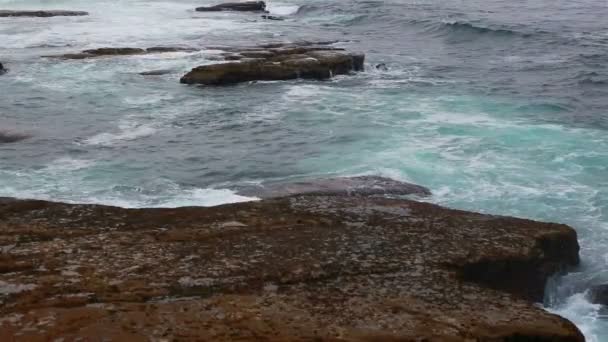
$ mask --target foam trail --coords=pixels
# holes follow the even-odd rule
[[[267,4],[267,10],[271,13],[269,14],[280,16],[287,16],[292,15],[298,12],[300,6],[296,5],[292,5],[280,3],[276,3],[272,2]]]

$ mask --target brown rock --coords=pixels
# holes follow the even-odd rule
[[[85,16],[89,14],[88,12],[80,11],[51,10],[22,11],[18,10],[0,10],[0,17],[43,17],[66,16]]]
[[[335,50],[321,50],[314,48],[299,47],[272,49],[264,51],[243,51],[238,54],[244,57],[256,57],[252,60],[219,64],[206,65],[197,67],[181,78],[181,83],[189,84],[222,85],[253,81],[287,80],[300,78],[321,80],[330,78],[336,75],[347,74],[353,71],[363,71],[364,55],[348,53]]]
[[[217,5],[206,7],[200,7],[196,8],[196,11],[208,12],[225,11],[239,11],[260,12],[264,12],[266,8],[266,5],[264,1],[244,1],[246,2],[225,3]]]
[[[569,226],[452,210],[426,203],[374,197],[296,196],[292,197],[206,208],[150,209],[125,209],[94,205],[73,205],[38,201],[0,200],[0,242],[11,272],[0,275],[0,341],[36,341],[63,339],[135,341],[143,340],[280,341],[585,341],[575,326],[566,320],[547,312],[530,302],[540,300],[547,275],[579,262],[576,232]],[[34,267],[16,266],[21,260]]]

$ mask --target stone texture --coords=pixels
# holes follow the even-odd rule
[[[37,10],[33,11],[7,10],[0,10],[0,17],[43,17],[66,16],[85,16],[89,14],[88,12],[80,11],[53,10]]]
[[[579,262],[576,232],[568,226],[447,209],[431,204],[404,200],[356,196],[295,196],[207,208],[149,209],[125,209],[94,205],[75,205],[26,200],[0,199],[0,341],[94,340],[137,341],[151,340],[212,341],[256,340],[283,341],[581,341],[585,340],[573,324],[532,304],[542,298],[546,276]]]

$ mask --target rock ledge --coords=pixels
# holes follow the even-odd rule
[[[575,325],[532,304],[541,298],[546,276],[578,262],[578,247],[575,231],[569,226],[465,212],[413,201],[370,197],[332,196],[297,196],[206,208],[150,209],[125,209],[93,205],[76,205],[0,198],[0,340],[40,341],[54,339],[167,340],[390,341],[585,341]]]

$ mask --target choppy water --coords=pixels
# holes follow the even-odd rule
[[[209,2],[184,0],[0,0],[1,9],[49,8],[90,11],[89,17],[23,18],[0,19],[0,59],[11,71],[0,78],[0,128],[33,133],[33,138],[19,143],[0,145],[0,195],[110,204],[131,207],[209,205],[246,200],[227,189],[236,184],[312,176],[376,174],[414,182],[433,189],[432,201],[449,207],[568,223],[577,229],[582,247],[582,266],[555,283],[546,302],[550,309],[573,320],[591,341],[608,340],[608,323],[599,307],[588,303],[583,296],[589,285],[608,281],[608,5],[605,0],[507,1],[425,1],[269,0],[271,13],[288,17],[285,22],[265,21],[250,13],[196,13],[191,9]],[[368,71],[352,77],[340,77],[328,82],[266,82],[222,88],[202,88],[180,85],[177,79],[192,67],[211,62],[214,51],[63,61],[39,58],[46,55],[107,46],[123,47],[236,45],[301,39],[318,40],[339,39],[341,46],[368,54]],[[143,77],[138,72],[170,68],[170,75]],[[389,70],[375,70],[378,63],[385,63]]]

